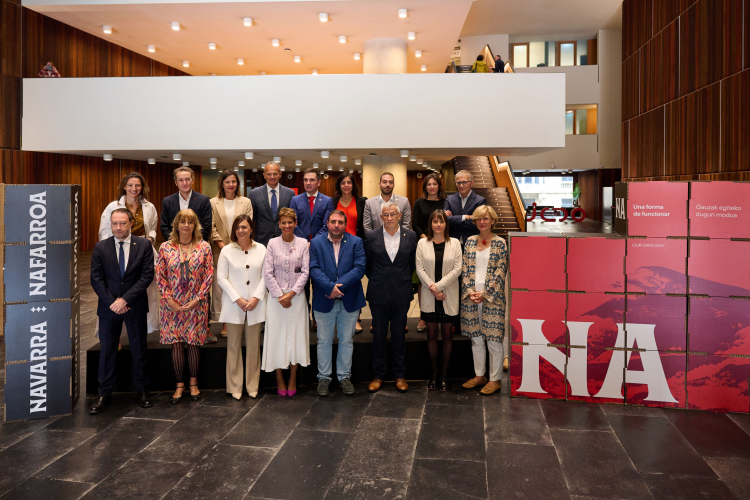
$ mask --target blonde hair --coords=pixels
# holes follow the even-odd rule
[[[488,216],[493,220],[493,224],[498,221],[498,216],[495,210],[491,206],[485,205],[481,205],[475,209],[472,215],[472,220],[476,222],[476,221]]]
[[[291,219],[295,221],[295,223],[297,222],[297,218],[296,213],[293,209],[286,207],[279,209],[278,216],[278,217],[280,221],[282,217],[292,218]]]
[[[173,221],[172,230],[170,237],[170,243],[175,246],[179,245],[179,223],[186,219],[194,224],[194,229],[192,243],[194,243],[201,240],[201,235],[202,227],[198,218],[194,211],[191,209],[186,209],[178,212]]]

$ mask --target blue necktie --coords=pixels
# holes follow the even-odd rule
[[[124,247],[123,249],[124,242],[119,242],[120,247],[119,250],[119,266],[121,274],[121,276],[124,276],[126,263],[125,262]]]
[[[276,218],[278,206],[277,205],[277,200],[276,193],[275,189],[272,189],[271,192],[272,195],[271,200],[271,209],[274,220]]]

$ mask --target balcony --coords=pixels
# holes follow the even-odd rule
[[[601,165],[598,149],[598,135],[594,134],[587,135],[566,135],[564,148],[546,152],[532,156],[498,157],[498,161],[509,161],[514,171],[519,172],[523,170],[548,169],[553,168],[562,170],[571,169],[579,170],[586,169],[598,169]]]
[[[566,75],[566,104],[572,105],[583,104],[596,104],[600,103],[599,65],[585,65],[583,66],[562,66],[542,67],[520,68],[515,69],[516,73],[523,74],[545,74],[562,73]]]

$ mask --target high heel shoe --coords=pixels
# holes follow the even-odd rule
[[[277,388],[277,394],[282,397],[285,397],[287,394],[287,390],[282,390]]]
[[[175,397],[174,394],[171,398],[170,401],[172,405],[179,403],[179,402],[182,398],[182,393],[179,397]],[[184,389],[185,387],[183,382],[181,385],[177,385],[177,388],[182,388],[184,394]]]
[[[297,391],[296,389],[291,389],[293,390],[287,390],[287,396],[290,397],[294,397],[292,396],[296,395]]]
[[[201,393],[199,392],[198,394],[192,395],[191,393],[191,400],[194,402],[199,401],[201,397]],[[194,385],[192,384],[191,383],[190,387],[197,387],[197,384]]]
[[[430,379],[428,383],[428,390],[433,390],[437,389],[437,380],[438,376],[437,372],[433,372]]]
[[[440,378],[439,388],[440,392],[447,392],[449,389],[449,379],[447,375],[443,374]]]

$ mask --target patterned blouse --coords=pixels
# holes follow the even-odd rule
[[[490,253],[483,295],[485,299],[482,305],[482,321],[480,326],[477,305],[470,300],[469,294],[475,292],[475,273],[478,236],[474,235],[468,238],[465,245],[463,260],[463,270],[461,284],[461,322],[462,334],[472,337],[481,337],[487,340],[502,342],[505,334],[505,314],[506,308],[505,283],[508,261],[507,245],[504,239],[498,236],[493,236],[490,245]]]
[[[288,243],[284,241],[282,236],[270,240],[267,247],[264,265],[264,278],[271,297],[278,298],[283,294],[283,290],[293,290],[297,296],[302,294],[309,275],[309,243],[307,239],[295,236],[293,241]]]

